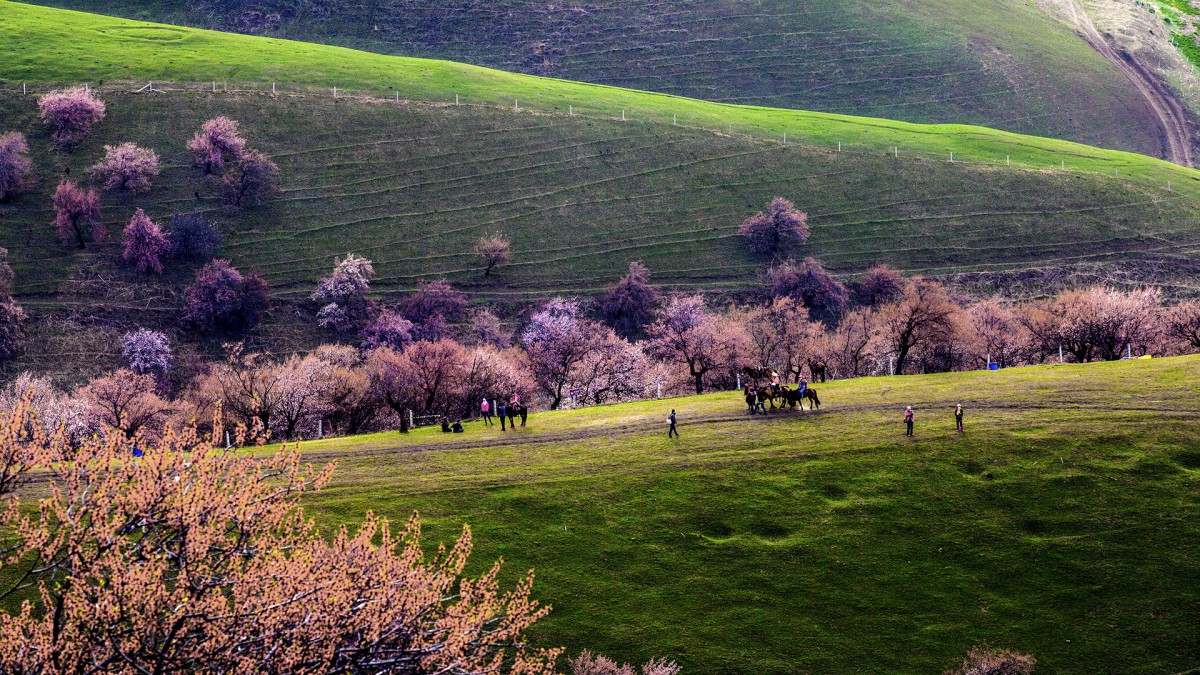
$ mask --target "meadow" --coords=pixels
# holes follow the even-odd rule
[[[831,0],[819,3],[796,3],[789,0],[692,0],[682,3],[592,1],[551,6],[514,0],[474,3],[427,1],[298,3],[288,0],[225,0],[218,12],[183,0],[38,0],[41,4],[144,20],[248,32],[406,56],[442,58],[506,70],[725,102],[865,115],[910,121],[967,123],[1160,155],[1158,134],[1130,83],[1065,24],[1057,21],[1036,4],[974,0],[927,0],[918,4],[896,0]],[[240,10],[282,11],[280,24],[246,22]]]
[[[0,120],[30,137],[38,173],[37,189],[0,208],[0,244],[10,249],[17,298],[34,317],[27,352],[11,366],[80,379],[117,364],[119,334],[138,324],[174,332],[180,290],[194,270],[176,265],[160,278],[124,270],[116,237],[138,206],[164,224],[174,212],[200,212],[215,220],[227,239],[221,253],[239,267],[261,269],[280,303],[257,340],[276,353],[306,348],[325,337],[304,319],[301,304],[337,257],[352,251],[375,261],[374,291],[385,301],[413,289],[419,280],[445,278],[507,317],[529,301],[555,294],[592,295],[620,277],[630,260],[643,259],[664,289],[737,294],[758,285],[763,263],[748,256],[736,232],[737,224],[776,195],[787,196],[808,212],[812,236],[804,250],[845,279],[883,261],[906,271],[962,280],[980,293],[1033,294],[1078,277],[1083,282],[1122,280],[1157,283],[1179,295],[1191,295],[1200,205],[1180,188],[1171,193],[1133,178],[916,159],[876,153],[763,141],[687,127],[468,106],[439,106],[268,94],[179,91],[148,95],[106,91],[110,117],[72,155],[50,152],[32,96],[0,95]],[[103,154],[103,146],[130,139],[162,154],[164,171],[148,195],[106,195],[102,217],[113,238],[80,252],[58,243],[51,227],[50,193],[67,171],[78,180]],[[269,153],[281,168],[283,193],[265,208],[227,211],[192,167],[183,143],[205,119],[221,113],[238,119],[249,142]],[[500,274],[485,278],[471,248],[480,235],[501,230],[513,240],[514,262]]]
[[[476,534],[475,566],[503,556],[510,579],[531,567],[537,569],[536,595],[556,608],[534,633],[540,644],[591,647],[630,660],[668,654],[692,673],[831,672],[938,672],[972,645],[983,642],[1034,653],[1041,672],[1181,672],[1199,665],[1200,596],[1197,592],[1200,410],[1195,404],[1200,356],[939,375],[860,379],[819,384],[822,410],[750,417],[735,392],[534,414],[526,428],[505,434],[472,421],[463,435],[443,435],[435,428],[302,443],[309,460],[338,462],[334,485],[308,499],[308,509],[324,527],[356,523],[368,509],[402,521],[417,509],[425,522],[427,545],[449,540],[468,522]],[[900,419],[905,404],[917,409],[916,436],[907,440]],[[664,415],[678,409],[682,439],[667,441]],[[951,410],[960,401],[966,408],[967,433],[955,434]]]

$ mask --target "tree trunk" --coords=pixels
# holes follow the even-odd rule
[[[703,373],[693,372],[695,387],[696,394],[703,394]]]

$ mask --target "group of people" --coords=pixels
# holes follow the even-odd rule
[[[907,406],[904,415],[904,420],[906,427],[906,436],[912,437],[914,434],[915,414],[911,406]],[[960,402],[955,408],[954,415],[956,426],[956,431],[960,433],[965,433],[964,416],[963,406]]]
[[[750,414],[767,414],[766,401],[768,397],[760,396],[760,388],[752,384],[747,384],[744,388],[744,397]],[[770,398],[780,396],[783,386],[781,379],[777,371],[771,370],[770,383],[763,386],[761,390],[771,390]],[[807,378],[801,377],[797,390],[798,400],[802,399],[808,387]]]
[[[484,397],[480,405],[481,416],[486,426],[494,425],[493,416],[498,417],[502,431],[517,427],[517,418],[519,418],[521,427],[525,427],[529,410],[521,401],[519,395],[514,395],[507,403],[501,399],[490,401]]]

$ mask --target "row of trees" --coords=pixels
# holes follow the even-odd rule
[[[732,387],[745,366],[768,366],[792,382],[820,371],[840,377],[982,368],[989,362],[1005,367],[1059,359],[1084,361],[1150,353],[1165,354],[1200,350],[1200,303],[1188,302],[1164,309],[1155,290],[1118,291],[1101,287],[1065,292],[1048,300],[1012,305],[991,299],[962,305],[936,281],[902,278],[894,299],[851,308],[835,326],[813,320],[803,302],[784,295],[763,303],[713,310],[700,295],[668,297],[647,313],[650,323],[630,322],[632,298],[645,294],[638,281],[646,272],[635,264],[628,277],[601,299],[597,318],[577,302],[556,297],[533,310],[510,341],[493,315],[479,311],[471,322],[448,327],[448,334],[415,336],[414,322],[397,315],[401,327],[393,334],[367,332],[361,345],[324,345],[313,352],[279,357],[243,353],[240,343],[230,343],[224,362],[199,366],[187,378],[170,378],[172,351],[166,335],[142,329],[126,334],[123,347],[128,368],[94,380],[68,395],[29,375],[15,381],[5,394],[9,404],[30,388],[37,392],[35,407],[44,419],[67,425],[76,438],[107,428],[158,435],[173,421],[175,426],[221,414],[228,425],[258,426],[279,438],[356,433],[405,425],[410,415],[472,416],[482,400],[506,400],[513,396],[544,407],[614,402]],[[212,276],[221,287],[204,300],[212,316],[236,316],[247,308],[222,304],[248,282],[226,266]],[[400,306],[417,316],[433,317],[428,302],[447,288],[439,285],[433,293],[416,293]],[[642,333],[640,340],[623,338],[613,324]]]

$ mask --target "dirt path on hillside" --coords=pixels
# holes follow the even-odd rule
[[[1167,84],[1139,62],[1127,50],[1115,48],[1097,29],[1079,0],[1060,0],[1068,8],[1077,31],[1088,44],[1124,73],[1140,94],[1158,120],[1165,158],[1169,161],[1186,166],[1194,166],[1192,139],[1186,110]]]
[[[356,450],[322,451],[303,452],[305,461],[321,462],[342,459],[431,452],[492,448],[520,445],[529,446],[552,445],[620,435],[666,433],[666,425],[656,419],[584,429],[545,433],[538,427],[531,427],[532,434],[516,432],[510,436],[478,438]],[[769,424],[783,417],[791,419],[812,416],[860,414],[891,411],[896,413],[896,427],[900,429],[902,408],[893,403],[826,407],[820,410],[778,411],[765,415],[749,415],[742,406],[714,415],[694,417],[680,417],[680,430],[686,432],[688,427],[735,424],[748,427],[761,424]],[[972,404],[971,411],[1000,410],[1076,409],[1093,412],[1146,412],[1159,413],[1165,419],[1193,418],[1200,417],[1200,409],[1181,407],[1165,407],[1161,404],[1145,405],[1098,406],[1089,401],[1046,399],[1037,403],[1021,402],[1006,403],[994,402]],[[944,409],[951,412],[956,400],[931,402],[921,407],[927,417],[931,410]]]

